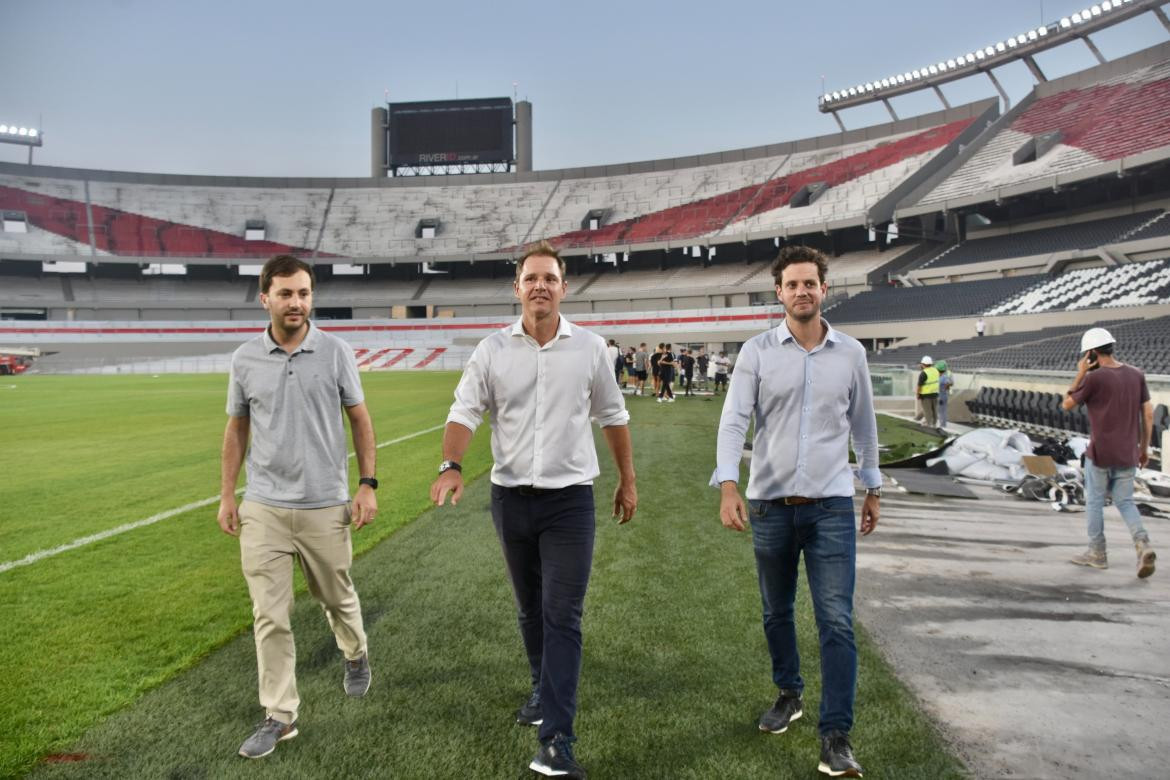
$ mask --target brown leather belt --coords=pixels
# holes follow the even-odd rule
[[[784,504],[785,505],[804,505],[816,503],[819,499],[800,496],[789,496],[775,499],[775,502]]]

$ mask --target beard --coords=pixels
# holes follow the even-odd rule
[[[820,319],[820,309],[818,305],[814,305],[802,312],[798,313],[795,309],[791,311],[786,311],[786,316],[803,324]]]

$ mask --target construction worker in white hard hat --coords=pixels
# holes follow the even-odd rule
[[[1153,414],[1150,396],[1143,372],[1132,366],[1121,363],[1114,356],[1115,339],[1106,329],[1097,327],[1083,334],[1076,376],[1063,402],[1063,408],[1070,410],[1083,403],[1087,409],[1090,425],[1090,444],[1085,454],[1084,467],[1087,527],[1089,539],[1088,550],[1072,559],[1073,564],[1100,569],[1108,568],[1104,527],[1104,503],[1106,493],[1110,494],[1131,534],[1137,552],[1137,577],[1144,578],[1154,573],[1156,557],[1133,498],[1134,478],[1137,467],[1145,467],[1148,463]]]
[[[939,371],[934,367],[932,358],[928,355],[921,358],[920,365],[921,370],[917,382],[917,396],[921,404],[923,414],[926,425],[933,428],[938,426]]]

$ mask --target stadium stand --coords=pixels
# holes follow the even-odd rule
[[[984,238],[974,238],[946,249],[922,264],[922,268],[960,265],[1039,255],[1045,255],[1073,249],[1090,249],[1134,237],[1134,233],[1161,218],[1166,213],[1160,210],[1149,210],[1132,214],[1085,221],[1048,228],[1016,232]],[[1170,234],[1170,225],[1166,229]]]
[[[1146,305],[1170,302],[1170,258],[1115,267],[1106,266],[1069,271],[1023,292],[999,305],[987,310],[986,315],[1023,314],[1047,311]]]
[[[949,358],[948,362],[958,371],[970,371],[990,368],[1029,371],[1070,371],[1079,354],[1079,342],[1084,326],[1069,327],[1068,332],[1057,337]],[[1170,316],[1151,319],[1137,320],[1108,324],[1108,330],[1117,340],[1117,359],[1139,367],[1148,374],[1165,375],[1170,374]]]
[[[954,363],[957,359],[994,351],[1004,348],[1046,341],[1070,334],[1081,334],[1084,330],[1083,324],[1051,327],[1033,331],[1010,332],[987,336],[916,344],[912,346],[886,348],[871,357],[871,364],[916,366],[923,355],[929,355],[936,360],[942,359]]]
[[[972,316],[983,312],[1007,298],[1029,289],[1045,277],[1037,275],[1023,276],[915,287],[877,287],[861,293],[826,308],[825,315],[830,322],[874,322]]]
[[[953,207],[959,204],[995,199],[1008,187],[1017,192],[1024,184],[1050,188],[1058,175],[1068,180],[1069,175],[1098,165],[1170,145],[1170,62],[1162,49],[1150,49],[1163,57],[1159,62],[1135,68],[1125,66],[1142,58],[1125,58],[1081,74],[1038,85],[1031,100],[1025,100],[1003,118],[1007,125],[997,132],[965,162],[921,197],[906,199],[914,207],[908,211],[922,213],[933,208]],[[1014,162],[1013,158],[1028,142],[1048,133],[1058,141],[1046,152],[1029,161]]]
[[[704,240],[728,241],[760,231],[776,237],[804,226],[812,231],[828,225],[865,226],[867,209],[954,142],[987,107],[975,103],[935,115],[847,133],[717,155],[596,168],[495,175],[437,184],[425,177],[410,179],[263,180],[258,187],[233,178],[191,177],[57,169],[0,164],[0,210],[25,213],[30,233],[2,235],[7,256],[58,254],[87,257],[91,250],[123,257],[256,259],[282,252],[311,256],[387,260],[508,258],[526,243],[544,237],[569,250],[620,248]],[[248,240],[245,235],[249,221],[265,225],[263,240]],[[438,220],[434,237],[416,235],[421,220]],[[595,230],[581,224],[590,211],[606,215]],[[45,244],[46,234],[58,237],[56,243]]]

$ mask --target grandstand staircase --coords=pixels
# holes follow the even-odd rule
[[[433,280],[433,277],[425,277],[418,288],[412,296],[411,299],[416,301],[420,299]]]
[[[60,277],[63,297],[65,301],[70,302],[75,301],[75,298],[71,282],[67,275],[62,274]]]
[[[760,263],[759,267],[751,269],[744,275],[736,280],[730,287],[739,287],[758,275],[764,270],[769,268],[771,264],[765,263]]]
[[[1118,236],[1113,243],[1119,243],[1127,240],[1132,236],[1161,221],[1170,218],[1170,212],[1163,211],[1142,224]]]
[[[574,295],[578,295],[582,293],[598,280],[604,273],[604,271],[595,272],[592,277],[581,286],[576,288],[573,292]]]
[[[787,164],[793,155],[790,153],[781,160],[781,161],[761,183],[754,193],[744,200],[739,207],[726,221],[717,232],[721,232],[725,230],[738,219],[741,214],[754,202],[767,186]]]

